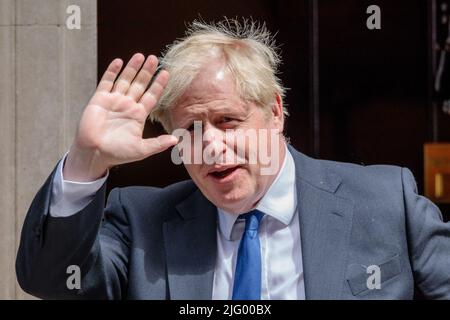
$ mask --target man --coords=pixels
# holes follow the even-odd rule
[[[427,298],[450,298],[450,225],[444,223],[437,207],[416,193],[414,178],[408,169],[391,166],[363,166],[312,159],[300,153],[287,143],[282,134],[286,112],[283,106],[284,89],[276,75],[280,60],[266,27],[252,23],[227,20],[216,24],[193,23],[185,38],[171,45],[161,61],[162,69],[152,82],[158,60],[153,56],[134,55],[120,74],[123,61],[116,59],[110,64],[82,116],[73,144],[34,199],[25,221],[16,264],[18,281],[25,291],[42,298],[170,299],[412,299],[416,289]],[[178,149],[172,149],[173,159],[181,158],[192,180],[176,183],[165,188],[131,187],[112,190],[104,209],[105,183],[109,169],[115,165],[140,160],[173,146],[178,143]],[[142,140],[144,124],[149,115],[174,134]],[[70,270],[80,269],[79,285],[69,285]]]

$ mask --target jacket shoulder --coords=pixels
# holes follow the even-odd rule
[[[372,165],[366,165],[328,160],[319,159],[315,159],[295,150],[291,147],[291,152],[298,167],[298,178],[306,180],[312,184],[320,187],[323,181],[328,182],[328,184],[336,187],[328,189],[333,192],[337,192],[340,196],[348,198],[363,200],[388,199],[403,199],[403,177],[404,171],[410,173],[410,171],[399,166],[382,164]]]
[[[351,178],[362,179],[367,178],[379,180],[389,180],[400,177],[401,173],[402,167],[394,165],[379,164],[371,165],[367,165],[344,162],[325,160],[316,160],[321,162],[323,166],[347,178]]]
[[[317,176],[321,177],[331,175],[345,184],[354,184],[358,185],[362,184],[370,186],[395,182],[400,182],[402,175],[402,167],[394,165],[377,164],[375,165],[367,165],[352,163],[312,158],[292,148],[290,149],[299,168],[300,177],[306,177],[307,180],[313,181],[317,180]]]
[[[343,196],[370,202],[375,201],[379,201],[383,202],[394,201],[397,206],[401,207],[403,202],[404,187],[403,182],[404,171],[411,172],[407,169],[399,166],[379,164],[375,165],[363,165],[357,164],[324,160],[320,160],[324,167],[338,176],[341,180],[340,193]]]

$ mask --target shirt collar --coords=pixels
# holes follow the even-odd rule
[[[285,225],[289,225],[294,215],[296,206],[295,173],[295,164],[292,156],[285,143],[285,158],[281,168],[277,176],[265,194],[259,202],[255,209],[262,211],[264,214],[276,219]],[[218,221],[220,230],[226,239],[230,240],[233,227],[239,215],[226,212],[225,210],[218,208]]]

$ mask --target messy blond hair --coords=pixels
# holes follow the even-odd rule
[[[161,60],[161,67],[170,73],[170,79],[162,95],[157,104],[150,114],[151,120],[160,122],[168,133],[172,128],[169,115],[167,111],[177,103],[177,99],[182,95],[196,76],[203,65],[211,58],[218,57],[224,60],[226,66],[234,77],[236,88],[242,98],[246,101],[252,101],[265,108],[270,108],[277,93],[284,99],[285,89],[277,75],[281,59],[273,37],[264,25],[244,18],[240,23],[237,19],[226,19],[215,23],[207,23],[203,21],[195,20],[189,25],[185,36],[167,47],[166,51]],[[287,109],[283,106],[284,115],[288,115]]]

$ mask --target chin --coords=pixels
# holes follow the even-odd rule
[[[252,195],[248,192],[245,192],[238,189],[234,190],[234,189],[225,193],[221,193],[214,195],[214,201],[215,205],[233,213],[240,212],[242,208],[246,205],[247,200]]]

